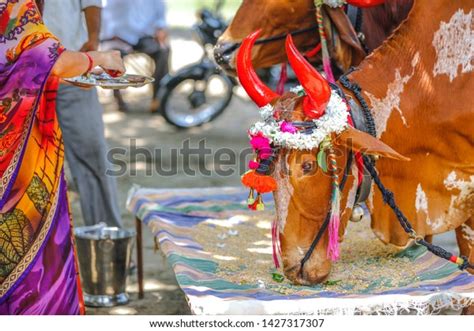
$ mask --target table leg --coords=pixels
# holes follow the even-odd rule
[[[136,218],[135,217],[136,232],[137,238],[136,236],[137,246],[137,262],[138,284],[138,298],[143,300],[144,296],[144,292],[143,265],[143,252],[142,229],[142,223],[140,219]]]

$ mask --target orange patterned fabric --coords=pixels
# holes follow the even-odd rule
[[[56,116],[55,98],[59,79],[50,76],[50,71],[63,49],[59,42],[45,27],[35,3],[31,0],[7,0],[0,3],[0,202],[0,314],[75,314],[80,312],[76,270],[71,233],[71,227],[63,171],[64,152],[61,133]]]

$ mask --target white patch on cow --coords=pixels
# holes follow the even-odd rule
[[[444,184],[447,189],[450,190],[456,189],[461,191],[461,193],[472,193],[471,190],[474,189],[474,176],[470,176],[470,181],[466,181],[461,179],[458,179],[455,171],[452,171],[444,181]]]
[[[439,227],[438,230],[444,231],[455,228],[466,221],[468,218],[473,216],[474,206],[474,176],[470,176],[468,180],[458,179],[456,172],[452,171],[443,182],[448,191],[456,191],[451,197],[450,204],[445,215],[441,216],[436,219],[436,223]],[[434,227],[433,231],[437,231]]]
[[[426,216],[426,224],[431,228],[433,232],[437,232],[438,231],[443,227],[444,223],[443,218],[438,218],[434,220],[432,220],[429,216],[429,209],[428,200],[427,196],[422,187],[421,184],[418,184],[416,192],[415,205],[416,211],[419,213],[424,213]]]
[[[373,115],[377,133],[377,137],[380,138],[386,129],[388,121],[394,109],[398,111],[401,117],[403,124],[408,128],[408,124],[400,107],[401,94],[403,93],[405,86],[414,74],[416,65],[418,64],[420,57],[419,53],[417,51],[411,63],[412,69],[411,73],[405,76],[401,76],[401,68],[397,68],[395,71],[395,80],[388,85],[386,95],[382,100],[367,92],[366,93],[369,99],[373,110]]]
[[[304,256],[305,254],[305,252],[301,247],[297,246],[297,250],[300,255]]]
[[[417,212],[422,212],[428,215],[428,201],[426,193],[423,190],[421,184],[418,184],[416,191],[415,207]]]
[[[428,217],[427,216],[426,223],[431,229],[433,233],[436,233],[443,232],[443,226],[444,228],[446,224],[443,217],[439,217],[434,220],[432,220]]]
[[[439,30],[434,35],[432,43],[436,51],[437,58],[433,70],[433,76],[444,74],[449,76],[451,82],[457,77],[459,72],[459,65],[461,68],[461,73],[471,72],[474,68],[474,29],[473,10],[466,14],[461,8],[451,18],[449,22],[441,22]]]
[[[294,189],[290,182],[289,177],[285,172],[288,169],[287,156],[283,156],[285,157],[285,165],[286,169],[282,168],[282,162],[280,159],[275,162],[275,169],[273,175],[276,181],[277,185],[277,189],[274,193],[276,210],[277,212],[277,221],[278,219],[280,233],[283,233],[287,218],[289,204],[294,191]]]
[[[469,241],[470,247],[474,242],[474,229],[472,229],[469,225],[465,224],[464,223],[461,227],[461,230],[464,238],[468,241]]]

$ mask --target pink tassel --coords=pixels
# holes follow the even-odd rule
[[[283,132],[286,132],[294,134],[298,132],[298,130],[293,124],[289,122],[283,121],[280,126],[280,130]]]
[[[338,188],[334,188],[331,206],[331,213],[329,227],[329,241],[327,249],[327,257],[332,261],[337,261],[339,258],[339,237],[340,215],[340,193]]]
[[[248,165],[249,169],[255,170],[259,167],[259,163],[257,161],[251,160]]]
[[[326,75],[326,78],[329,82],[334,84],[335,82],[334,76],[332,72],[329,52],[327,44],[327,39],[326,34],[324,30],[324,26],[323,17],[321,10],[321,6],[317,6],[316,11],[316,17],[318,25],[318,29],[321,41],[323,69]]]
[[[281,265],[280,261],[281,259],[281,248],[279,238],[279,231],[278,220],[274,220],[272,223],[272,238],[273,258],[275,268],[279,269]]]
[[[335,83],[335,79],[331,69],[330,58],[323,58],[323,69],[327,77],[326,78],[329,82],[334,84]]]
[[[271,157],[273,154],[273,150],[270,148],[263,148],[258,150],[258,157],[263,160],[263,159],[267,159]]]
[[[260,150],[264,150],[271,149],[269,139],[265,137],[262,134],[258,133],[260,134],[251,137],[250,142],[251,145],[254,150],[255,151]]]
[[[285,62],[281,64],[281,72],[279,80],[277,85],[276,92],[277,94],[282,95],[284,92],[285,83],[286,83],[288,78],[287,71],[287,63]]]

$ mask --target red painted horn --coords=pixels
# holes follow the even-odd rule
[[[346,0],[347,3],[354,6],[363,8],[375,6],[382,4],[386,1],[384,0]]]
[[[255,71],[252,64],[252,57],[251,55],[252,49],[257,39],[260,34],[261,30],[252,33],[243,40],[237,54],[236,65],[237,74],[240,82],[247,93],[254,102],[260,107],[262,107],[268,104],[275,98],[279,96],[278,94],[273,91],[260,80]]]
[[[291,35],[288,35],[286,39],[286,51],[289,62],[295,73],[299,81],[302,85],[307,94],[307,98],[304,102],[304,111],[307,116],[311,118],[319,118],[325,111],[331,95],[331,89],[325,78],[314,68],[310,64],[297,49],[294,43]]]

